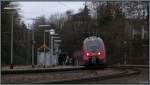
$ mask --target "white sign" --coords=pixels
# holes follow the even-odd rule
[[[60,45],[61,44],[56,44],[55,42],[54,47],[59,47]]]
[[[57,42],[55,43],[60,42],[61,42],[61,40],[54,40],[54,42]]]

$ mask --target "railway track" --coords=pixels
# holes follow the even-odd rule
[[[118,77],[131,75],[140,73],[140,70],[136,68],[126,67],[121,67],[111,66],[113,67],[109,67],[104,69],[93,68],[95,69],[84,68],[68,69],[61,70],[57,69],[56,72],[54,69],[50,71],[51,70],[42,71],[42,70],[35,72],[31,72],[30,74],[30,71],[25,73],[25,74],[20,72],[19,74],[16,74],[16,72],[12,74],[8,72],[8,75],[7,73],[3,73],[2,76],[2,83],[6,84],[9,83],[9,84],[20,83],[20,84],[23,83],[41,84],[54,83],[58,84],[59,83],[86,83],[86,81],[94,81],[99,79],[101,80],[113,78]]]
[[[118,73],[109,75],[98,75],[93,77],[87,78],[82,78],[78,79],[74,80],[76,79],[72,80],[59,81],[49,82],[41,82],[39,83],[50,84],[80,84],[78,83],[82,84],[83,82],[83,84],[88,82],[86,81],[91,82],[92,81],[103,80],[115,78],[123,77],[131,75],[135,75],[140,73],[140,70],[136,68],[124,67],[118,67],[114,66],[116,67],[108,67],[116,70],[120,70],[122,72]]]

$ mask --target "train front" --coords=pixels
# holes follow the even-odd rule
[[[105,57],[106,59],[105,54],[105,47],[103,41],[100,37],[89,37],[85,39],[83,43],[83,64],[86,65],[96,65],[105,64]]]

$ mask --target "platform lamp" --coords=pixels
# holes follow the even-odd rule
[[[45,42],[45,32],[49,32],[49,30],[44,30],[44,38],[43,36],[44,40],[43,38],[43,44],[46,45]],[[39,25],[39,27],[50,27],[52,25]],[[44,46],[44,58],[47,58],[46,57],[46,53],[45,52],[46,50]],[[45,69],[45,65],[44,63],[44,67]],[[46,61],[43,62],[46,63]],[[46,59],[44,59],[44,60],[45,60]]]
[[[13,11],[16,10],[21,10],[19,8],[7,7],[5,7],[4,10],[7,10],[12,11],[11,14],[11,59],[10,63],[11,61],[10,68],[11,69],[13,69],[14,65],[13,64]]]

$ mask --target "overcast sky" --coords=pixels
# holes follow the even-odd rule
[[[47,2],[49,1],[45,2],[47,1],[41,2],[43,1],[38,2],[28,1],[29,2],[25,1],[27,2],[20,2],[18,3],[20,8],[21,8],[21,13],[19,13],[23,16],[22,18],[26,25],[29,24],[33,23],[31,22],[33,21],[28,19],[30,18],[34,18],[42,15],[45,15],[47,19],[50,15],[57,13],[65,13],[66,11],[72,9],[70,10],[74,10],[74,12],[78,12],[80,8],[83,8],[84,7],[84,3],[86,2],[77,1],[79,2],[75,1],[77,2],[74,1],[70,2],[65,1],[67,2],[59,2],[61,1],[57,2],[59,1],[55,2],[53,0],[53,2],[51,1]]]

